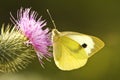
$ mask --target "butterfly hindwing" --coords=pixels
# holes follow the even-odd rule
[[[54,59],[56,64],[60,69],[65,70],[70,70],[79,68],[85,65],[86,61],[87,63],[88,56],[85,51],[80,44],[73,40],[65,36],[60,37],[54,44],[53,47]]]

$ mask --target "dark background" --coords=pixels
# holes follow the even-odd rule
[[[9,74],[5,74],[1,73],[0,76],[0,80],[120,80],[120,50],[119,52],[120,46],[120,36],[119,38],[120,32],[120,1],[118,0],[0,0],[0,25],[2,26],[3,22],[5,25],[9,24],[7,23],[12,24],[12,23],[9,18],[10,18],[10,14],[8,13],[12,12],[13,16],[17,16],[16,15],[17,10],[21,8],[21,7],[26,8],[32,7],[31,8],[39,13],[39,16],[43,15],[43,19],[47,19],[46,20],[48,24],[47,27],[53,28],[53,26],[45,9],[49,9],[56,24],[59,31],[74,31],[87,34],[96,36],[102,39],[105,43],[106,44],[104,48],[89,59],[87,64],[83,67],[79,69],[67,72],[59,70],[55,65],[53,59],[51,62],[45,61],[45,69],[42,68],[37,59],[32,62],[34,63],[29,64],[27,68],[15,73]]]

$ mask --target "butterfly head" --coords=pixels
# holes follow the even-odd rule
[[[52,32],[52,41],[54,42],[60,37],[60,33],[57,29],[53,29]]]

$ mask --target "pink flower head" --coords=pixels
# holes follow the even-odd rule
[[[37,12],[33,11],[32,12],[30,8],[28,8],[24,9],[23,11],[22,7],[18,12],[17,18],[19,19],[17,20],[16,21],[12,15],[12,18],[15,22],[16,28],[24,34],[28,39],[27,43],[31,44],[36,52],[39,59],[41,62],[41,60],[43,57],[47,57],[50,56],[49,50],[48,49],[50,45],[51,47],[51,41],[50,36],[49,29],[43,29],[43,28],[46,24],[46,22],[42,20],[41,21],[41,16],[38,20],[37,17],[38,16]]]

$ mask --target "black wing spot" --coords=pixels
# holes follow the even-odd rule
[[[85,43],[81,45],[83,46],[81,47],[86,48],[87,46],[87,44]]]

